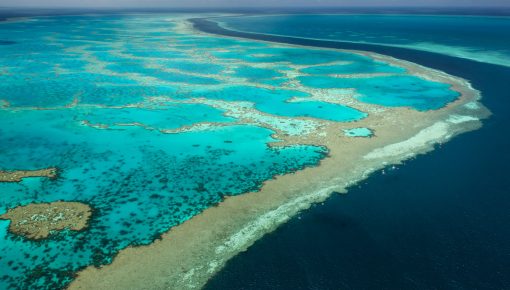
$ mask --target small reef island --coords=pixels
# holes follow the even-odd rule
[[[10,39],[10,44],[0,45],[0,119],[2,138],[0,145],[0,231],[1,270],[0,288],[141,289],[198,289],[231,258],[302,210],[324,200],[334,192],[345,193],[349,187],[375,171],[425,152],[461,133],[477,129],[490,113],[479,101],[480,94],[465,80],[409,62],[369,52],[315,48],[217,36],[199,31],[187,20],[201,15],[172,14],[55,16],[14,19],[0,23],[0,39]],[[14,171],[23,168],[45,168],[58,167],[40,171]]]
[[[43,204],[30,204],[26,206],[22,206],[11,209],[6,213],[0,216],[0,219],[11,220],[9,230],[13,234],[22,236],[26,238],[36,240],[48,238],[52,232],[59,231],[66,229],[77,231],[84,229],[91,215],[91,208],[85,204],[77,202],[54,202]]]
[[[57,178],[57,168],[45,168],[47,169],[33,170],[26,170],[4,171],[0,171],[0,182],[21,182],[23,178],[34,177],[46,177],[52,179]]]

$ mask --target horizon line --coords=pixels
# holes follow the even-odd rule
[[[343,6],[339,5],[333,6],[310,6],[306,5],[282,6],[234,6],[222,5],[200,6],[160,6],[156,5],[148,6],[81,6],[77,5],[63,6],[32,6],[26,5],[0,6],[0,9],[10,9],[14,8],[33,9],[120,9],[197,9],[298,9],[302,8],[313,9],[414,9],[418,8],[431,9],[502,9],[510,9],[510,4],[506,5],[487,5],[483,6],[479,5],[470,5],[456,6],[450,5],[446,6],[410,5],[404,6],[400,5],[378,6],[373,5],[361,6]]]

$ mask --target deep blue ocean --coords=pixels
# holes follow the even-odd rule
[[[222,18],[218,20],[227,28],[238,30],[268,34],[327,40],[341,40],[346,42],[365,43],[373,43],[391,46],[403,47],[434,52],[496,64],[510,66],[510,16],[484,16],[434,15],[370,14],[298,14],[296,15],[257,15]]]
[[[196,20],[195,24],[203,30],[220,34],[304,45],[366,50],[385,54],[444,71],[469,80],[483,95],[482,103],[494,113],[479,130],[460,135],[432,152],[418,157],[394,169],[387,168],[350,189],[347,195],[334,195],[323,204],[314,206],[256,243],[246,251],[228,262],[227,266],[208,283],[207,289],[510,289],[510,143],[510,67],[492,64],[483,61],[449,56],[442,53],[376,44],[344,42],[340,39],[314,40],[299,38],[302,27],[290,25],[282,17],[277,24],[292,32],[290,37],[228,31],[211,22]],[[425,34],[429,42],[444,43],[446,39],[454,39],[460,35],[473,40],[480,39],[481,57],[501,50],[499,44],[510,39],[494,39],[494,44],[486,35],[505,34],[509,31],[494,31],[472,30],[469,25],[458,25],[453,29],[445,29],[437,33],[437,22],[441,17],[427,16],[436,22],[430,29],[426,22],[419,25],[420,33],[408,33],[412,41],[420,42]],[[324,27],[314,25],[313,30],[342,31],[343,26],[327,27],[336,21],[324,21]],[[400,17],[395,27],[417,27],[406,22],[409,17]],[[364,25],[366,35],[382,29],[376,25]],[[251,30],[244,26],[243,30],[270,33],[254,25]],[[476,22],[493,21],[491,17],[479,17]],[[297,15],[289,18],[295,23]],[[492,29],[504,29],[497,26]]]

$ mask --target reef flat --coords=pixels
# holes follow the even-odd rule
[[[200,287],[233,256],[304,208],[323,200],[334,191],[340,192],[377,169],[432,149],[434,144],[447,141],[457,134],[478,128],[488,112],[478,101],[480,95],[464,80],[408,62],[365,52],[310,48],[215,36],[196,31],[187,20],[197,15],[152,14],[148,15],[114,15],[42,17],[0,24],[1,39],[7,35],[17,43],[1,47],[0,124],[7,141],[0,143],[0,163],[9,168],[42,168],[51,164],[61,169],[57,183],[41,179],[25,179],[20,182],[0,184],[0,214],[23,204],[51,203],[57,201],[85,203],[94,209],[94,216],[83,230],[57,232],[54,238],[36,244],[14,238],[8,221],[0,221],[0,250],[5,253],[0,262],[6,274],[0,278],[0,287],[21,288],[41,287],[90,289],[151,288],[183,289]],[[351,138],[343,132],[363,127],[378,133],[371,138]]]
[[[78,278],[71,284],[70,289],[86,289],[90,287],[99,287],[103,289],[135,286],[152,288],[163,287],[171,289],[194,289],[202,287],[229,259],[247,248],[255,241],[313,203],[321,202],[334,192],[346,193],[348,187],[365,178],[372,172],[391,164],[397,164],[415,156],[433,150],[435,144],[446,142],[458,134],[479,128],[482,124],[479,120],[491,114],[478,102],[480,95],[467,81],[411,63],[373,53],[357,51],[342,51],[364,56],[393,66],[392,70],[402,69],[407,73],[438,83],[446,84],[459,95],[448,103],[427,111],[424,106],[430,106],[434,101],[430,98],[436,93],[418,90],[410,94],[424,96],[423,110],[406,106],[400,107],[398,103],[371,104],[358,101],[355,93],[339,92],[333,84],[329,91],[312,91],[313,97],[327,102],[343,104],[369,114],[353,122],[333,122],[325,120],[314,120],[308,124],[312,129],[293,134],[273,128],[280,140],[270,146],[283,146],[296,143],[324,146],[329,150],[328,158],[322,159],[320,165],[266,181],[261,189],[247,194],[229,197],[216,207],[209,208],[163,235],[161,239],[146,247],[131,247],[121,252],[113,263],[99,269],[91,267],[79,273]],[[351,138],[341,132],[363,128],[378,133],[375,138]],[[333,76],[343,78],[381,77],[370,72],[363,74],[338,74]],[[269,126],[259,121],[260,126]],[[402,93],[410,92],[406,87]],[[293,120],[307,120],[298,117]],[[299,72],[292,76],[299,77]]]
[[[33,170],[24,170],[8,171],[4,171],[0,170],[0,182],[20,182],[23,178],[34,177],[46,177],[52,179],[57,177],[57,168],[45,168],[47,169]]]
[[[0,219],[10,220],[9,231],[14,234],[22,236],[29,239],[37,240],[44,239],[50,236],[52,232],[60,231],[66,229],[74,231],[78,231],[85,228],[91,215],[91,208],[85,204],[77,202],[54,202],[43,204],[31,204],[24,206],[20,206],[9,210],[4,214],[0,216]]]
[[[474,111],[468,108],[479,99],[478,93],[470,88],[466,82],[449,76],[449,83],[455,83],[464,93],[456,102],[436,111],[424,113],[402,108],[385,110],[379,113],[372,113],[368,118],[356,122],[356,126],[360,125],[372,128],[378,133],[376,138],[354,138],[342,136],[341,130],[351,127],[345,124],[328,124],[323,130],[324,134],[318,134],[307,140],[312,144],[323,144],[329,149],[328,158],[322,160],[320,166],[306,169],[265,182],[261,190],[228,198],[216,207],[210,208],[163,235],[161,239],[146,247],[131,247],[121,252],[112,264],[99,268],[90,267],[80,273],[75,281],[70,285],[70,289],[87,289],[91,287],[122,289],[130,286],[151,288],[164,287],[170,289],[194,289],[202,287],[233,256],[246,249],[258,239],[312,204],[324,201],[332,192],[345,193],[348,187],[364,179],[371,173],[391,164],[398,164],[417,155],[433,150],[434,145],[446,142],[458,134],[479,128],[481,124],[478,119],[489,115],[484,109]],[[458,123],[451,116],[477,116],[473,119]],[[428,71],[430,77],[445,80],[440,72]],[[423,68],[414,67],[424,73]]]

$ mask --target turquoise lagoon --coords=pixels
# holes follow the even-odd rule
[[[313,95],[318,90],[328,93],[332,90],[354,90],[358,101],[386,106],[407,106],[417,110],[438,109],[459,96],[447,86],[410,75],[402,68],[353,53],[285,46],[196,34],[184,24],[184,15],[140,15],[39,17],[0,24],[0,38],[9,42],[0,47],[0,170],[22,170],[59,167],[59,179],[30,178],[18,183],[0,183],[0,213],[20,205],[61,200],[87,202],[94,210],[88,229],[79,232],[63,231],[41,241],[28,240],[8,232],[9,221],[0,220],[0,288],[62,288],[70,282],[78,270],[90,265],[109,264],[119,251],[131,245],[148,245],[166,231],[221,201],[225,197],[260,189],[263,182],[278,174],[288,174],[316,164],[329,153],[326,147],[299,144],[282,147],[267,146],[278,142],[271,127],[242,122],[218,101],[235,108],[241,102],[275,123],[293,118],[320,121],[353,122],[367,116],[365,112],[343,105],[322,101]],[[335,74],[362,74],[353,78],[337,78]],[[385,76],[362,76],[377,71]]]
[[[353,78],[335,78],[327,76],[314,75],[299,77],[299,80],[306,86],[317,88],[357,88],[357,98],[364,102],[386,106],[394,107],[403,106],[409,106],[421,111],[438,109],[444,106],[444,104],[452,101],[459,97],[459,93],[448,89],[450,85],[421,79],[414,76],[397,76],[393,75],[385,76],[376,76]]]
[[[360,127],[359,128],[345,129],[343,130],[345,135],[349,137],[371,137],[374,135],[372,130],[370,128]]]

